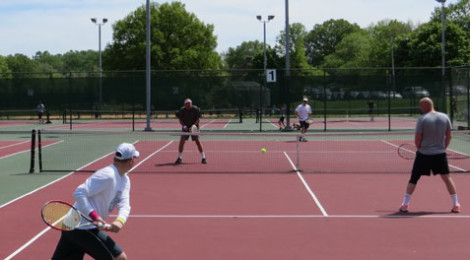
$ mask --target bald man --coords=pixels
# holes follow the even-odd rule
[[[409,203],[418,181],[422,175],[430,176],[431,171],[434,175],[439,174],[444,182],[452,200],[453,205],[451,211],[453,213],[460,213],[461,208],[457,196],[455,184],[450,176],[448,163],[446,154],[446,150],[450,142],[452,126],[449,117],[445,114],[434,110],[433,102],[430,98],[426,97],[419,100],[419,108],[423,115],[417,121],[415,129],[415,144],[417,148],[416,157],[413,166],[410,180],[406,188],[405,198],[399,210],[401,212],[408,212]]]

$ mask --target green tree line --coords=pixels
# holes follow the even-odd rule
[[[304,24],[296,23],[290,24],[290,36],[286,37],[284,30],[280,31],[275,46],[267,46],[268,68],[285,69],[286,41],[290,42],[291,69],[308,74],[315,68],[384,68],[391,67],[392,57],[396,67],[441,67],[441,41],[442,27],[441,20],[442,8],[437,6],[431,14],[428,22],[414,25],[411,21],[383,20],[364,28],[342,19],[331,19],[307,29]],[[197,18],[196,14],[186,11],[184,3],[178,2],[158,4],[154,2],[151,5],[151,58],[152,70],[216,70],[223,69],[250,70],[263,68],[263,43],[256,41],[245,41],[221,54],[216,52],[217,38],[214,34],[214,25],[205,23]],[[53,55],[47,51],[37,52],[32,58],[22,54],[0,56],[0,78],[31,77],[66,77],[71,72],[97,73],[98,52],[94,50],[72,50],[66,53]],[[141,6],[113,24],[113,41],[103,49],[103,71],[136,71],[145,69],[145,47],[146,43],[145,6]],[[461,0],[445,7],[446,23],[446,66],[458,66],[470,64],[470,0]]]

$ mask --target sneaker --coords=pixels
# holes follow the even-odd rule
[[[177,158],[177,159],[174,164],[176,164],[177,165],[182,163],[182,158]]]
[[[401,205],[399,209],[399,212],[404,212],[404,213],[408,212],[408,205]]]
[[[453,213],[460,213],[461,209],[460,205],[456,205],[455,207],[454,205],[451,211]]]
[[[307,140],[304,136],[301,140],[303,142],[307,142]]]
[[[201,164],[202,163],[203,164],[207,164],[206,158],[202,158]]]

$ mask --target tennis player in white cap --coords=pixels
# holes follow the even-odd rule
[[[138,158],[140,154],[135,148],[133,144],[127,143],[122,143],[116,147],[112,164],[97,171],[92,175],[83,183],[77,187],[73,195],[76,201],[74,205],[82,214],[86,214],[95,222],[101,222],[105,228],[102,229],[92,225],[70,231],[63,231],[54,253],[51,259],[82,259],[86,253],[94,259],[102,259],[125,260],[127,256],[118,244],[110,238],[106,232],[119,232],[123,227],[130,213],[130,180],[127,173],[134,165],[134,158]],[[109,225],[106,221],[110,213],[115,208],[117,208],[117,216]]]

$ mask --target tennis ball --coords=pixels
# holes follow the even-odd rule
[[[266,148],[262,148],[261,151],[261,153],[266,153],[267,149],[266,151]]]

